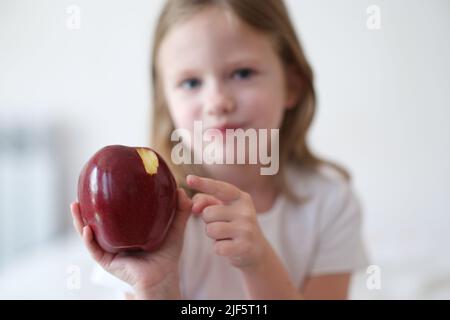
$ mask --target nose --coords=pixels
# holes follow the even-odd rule
[[[212,85],[206,94],[204,108],[204,112],[208,115],[213,116],[217,116],[230,113],[235,110],[235,104],[231,96],[225,89],[223,85],[224,84],[216,83]]]

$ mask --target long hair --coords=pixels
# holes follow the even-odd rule
[[[206,7],[213,5],[220,6],[256,30],[264,32],[272,42],[282,62],[285,69],[293,70],[301,80],[301,85],[298,89],[300,94],[298,102],[294,107],[285,110],[280,130],[280,162],[279,171],[275,178],[276,188],[295,201],[300,201],[299,196],[289,187],[284,173],[288,163],[299,168],[316,169],[323,164],[331,166],[349,181],[350,177],[345,169],[334,163],[320,158],[312,153],[307,143],[307,134],[314,117],[316,106],[316,98],[313,81],[313,72],[305,56],[291,21],[284,2],[279,0],[167,0],[164,6],[158,20],[155,32],[152,61],[153,109],[154,107],[151,145],[166,159],[179,185],[187,189],[188,193],[192,196],[193,192],[185,184],[185,176],[190,173],[205,174],[198,165],[180,165],[176,166],[171,163],[171,151],[174,145],[170,138],[172,132],[175,128],[167,106],[157,66],[157,57],[162,41],[172,27],[179,23],[188,19]]]

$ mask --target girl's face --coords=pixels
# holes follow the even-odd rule
[[[188,129],[193,135],[194,121],[202,121],[203,129],[216,128],[220,129],[229,128],[264,128],[268,129],[279,128],[285,108],[294,104],[295,97],[288,93],[283,65],[268,36],[256,31],[225,10],[217,7],[210,7],[200,12],[188,20],[177,25],[167,34],[162,43],[158,55],[158,70],[163,86],[165,98],[176,128]]]

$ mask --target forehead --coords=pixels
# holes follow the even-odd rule
[[[181,68],[195,68],[205,64],[220,64],[237,61],[240,59],[266,61],[266,58],[275,54],[274,49],[268,36],[255,30],[241,21],[229,11],[217,7],[212,7],[203,10],[187,20],[173,27],[165,37],[162,42],[158,54],[159,67],[163,70],[175,72]]]

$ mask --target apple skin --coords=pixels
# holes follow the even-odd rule
[[[175,180],[169,168],[162,158],[153,150],[149,148],[113,145],[107,146],[96,152],[83,168],[78,180],[78,198],[83,222],[91,227],[98,243],[104,250],[113,253],[128,251],[154,251],[160,247],[165,237],[174,217],[177,205],[177,188]],[[143,159],[137,150],[153,153],[157,156],[158,164],[155,173],[149,174],[146,170]]]

